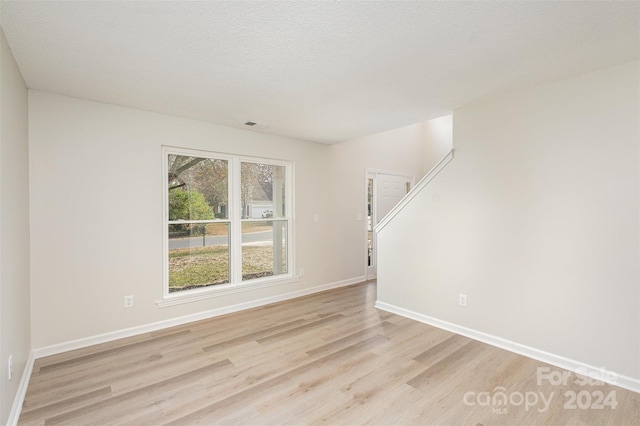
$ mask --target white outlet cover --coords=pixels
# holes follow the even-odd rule
[[[467,295],[463,294],[459,294],[459,305],[463,307],[466,307],[467,305]]]
[[[133,307],[134,302],[133,299],[133,295],[128,295],[130,296],[125,296],[124,301],[124,307],[126,308]]]

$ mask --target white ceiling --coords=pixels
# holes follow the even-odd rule
[[[79,2],[3,1],[1,23],[28,88],[241,127],[246,120],[267,124],[266,132],[326,143],[333,143],[407,125],[442,115],[462,105],[504,92],[519,89],[638,59],[640,55],[640,2],[204,2],[125,2],[103,1]]]

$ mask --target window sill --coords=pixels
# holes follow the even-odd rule
[[[300,279],[296,276],[287,275],[277,278],[256,279],[249,282],[233,284],[222,284],[198,290],[186,291],[185,294],[175,293],[166,296],[161,300],[156,301],[156,305],[160,308],[162,308],[209,299],[252,290],[267,288],[273,286],[296,282]]]

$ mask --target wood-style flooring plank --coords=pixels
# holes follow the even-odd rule
[[[375,308],[375,283],[364,283],[257,308],[64,353],[36,360],[19,421],[20,425],[188,425],[409,425],[413,424],[530,425],[546,424],[605,425],[640,425],[640,395],[611,385],[600,384],[578,385],[575,380],[556,386],[538,384],[536,372],[540,367],[560,372],[564,370]],[[537,407],[483,405],[478,402],[478,393],[491,394],[502,390],[510,395],[536,392],[552,399],[544,411]],[[618,404],[614,409],[565,409],[566,394],[599,391],[613,394]]]

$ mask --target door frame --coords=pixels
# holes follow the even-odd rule
[[[364,210],[367,214],[364,222],[365,250],[365,280],[371,280],[377,278],[377,252],[376,248],[377,242],[377,236],[373,229],[379,221],[377,215],[377,203],[378,175],[389,175],[405,178],[405,185],[409,184],[409,191],[405,191],[405,196],[415,186],[415,176],[408,175],[404,173],[395,172],[386,170],[366,168],[365,172],[364,187],[365,199]],[[369,202],[368,198],[369,194],[369,179],[373,179],[373,196],[371,210],[372,237],[371,244],[371,265],[369,265]]]

